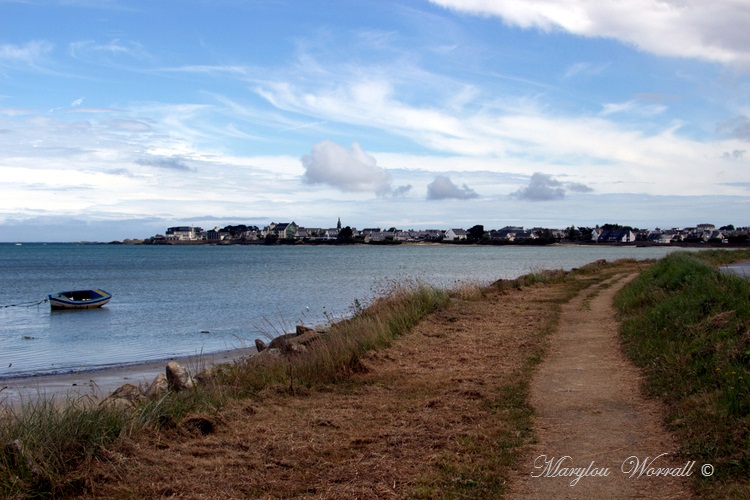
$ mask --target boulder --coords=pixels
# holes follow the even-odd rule
[[[24,445],[20,439],[16,439],[4,445],[4,453],[9,465],[16,468],[26,467],[36,478],[42,475],[41,469],[32,454]]]
[[[305,334],[310,332],[314,332],[315,330],[311,328],[307,327],[303,325],[297,325],[296,328],[295,332],[297,336]]]
[[[270,349],[272,348],[279,349],[284,352],[301,352],[293,346],[308,346],[321,338],[321,334],[311,329],[307,332],[300,334],[288,334],[277,337],[272,340],[268,347]]]
[[[264,342],[260,339],[255,339],[255,345],[257,352],[260,352],[264,350],[268,347],[265,342]]]
[[[194,377],[194,382],[200,385],[204,385],[208,384],[215,375],[215,370],[210,366],[205,368],[199,373]]]
[[[167,364],[166,369],[166,377],[168,384],[169,390],[179,391],[193,388],[195,384],[187,369],[180,365],[179,363],[172,361]]]
[[[149,398],[157,397],[165,393],[169,390],[169,385],[165,373],[159,373],[145,391],[144,395]]]
[[[296,333],[292,334],[286,334],[278,336],[273,339],[268,346],[269,349],[283,349],[288,343],[293,338],[297,337]]]

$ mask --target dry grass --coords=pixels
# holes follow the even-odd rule
[[[361,355],[357,368],[334,384],[298,385],[293,396],[283,382],[269,387],[249,399],[235,401],[210,418],[220,423],[205,435],[189,424],[149,434],[145,439],[122,442],[90,477],[91,497],[134,498],[174,495],[189,498],[241,497],[286,498],[492,497],[501,494],[515,460],[531,432],[531,410],[526,401],[526,379],[543,352],[545,334],[554,327],[558,306],[566,288],[536,285],[529,287],[488,287],[479,301],[472,292],[469,300],[453,299],[449,308],[434,312],[388,348]]]

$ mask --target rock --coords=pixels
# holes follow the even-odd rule
[[[311,329],[305,333],[299,334],[287,334],[274,338],[269,345],[269,349],[274,348],[279,349],[284,352],[301,352],[301,351],[292,346],[308,346],[321,338],[321,334]]]
[[[193,379],[185,368],[176,362],[172,361],[167,364],[166,369],[166,377],[168,384],[169,390],[179,391],[193,388],[195,384]]]
[[[159,396],[165,393],[169,390],[169,385],[165,373],[159,373],[148,387],[144,393],[145,397],[151,398]]]
[[[113,409],[126,410],[134,408],[145,396],[139,388],[131,384],[124,384],[106,398],[100,402],[100,406],[105,406]]]
[[[120,398],[135,402],[141,399],[143,395],[139,388],[131,384],[124,384],[113,392],[110,397],[115,398]]]
[[[278,336],[273,339],[268,346],[269,349],[283,349],[291,339],[297,337],[296,333],[294,334],[286,334]]]
[[[315,330],[311,328],[307,327],[303,325],[297,325],[296,328],[296,335],[299,336],[310,332],[314,332]]]
[[[100,407],[101,406],[107,407],[114,410],[118,410],[125,411],[133,409],[135,407],[135,403],[128,399],[119,397],[115,398],[109,397],[100,403]]]
[[[260,339],[255,339],[255,346],[258,352],[260,352],[264,350],[268,347],[265,342],[264,342]]]
[[[35,476],[41,476],[41,470],[36,461],[29,451],[25,447],[20,439],[16,439],[7,443],[4,448],[4,453],[8,462],[8,464],[15,468],[20,468],[24,466]]]
[[[251,360],[258,362],[261,362],[266,359],[275,358],[279,357],[281,354],[281,350],[278,348],[268,348],[254,356],[251,357]]]
[[[298,336],[293,339],[292,343],[305,346],[308,346],[321,338],[321,334],[311,329],[309,332]]]
[[[204,369],[194,377],[194,383],[201,385],[205,385],[209,383],[214,376],[215,372],[213,368],[209,366]]]
[[[306,345],[303,344],[293,343],[288,346],[288,352],[291,353],[296,354],[300,354],[306,352],[307,352],[308,349]]]

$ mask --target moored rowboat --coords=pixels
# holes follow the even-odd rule
[[[67,291],[49,295],[49,301],[52,310],[85,309],[97,308],[102,306],[109,302],[111,298],[111,294],[100,289],[92,290]]]

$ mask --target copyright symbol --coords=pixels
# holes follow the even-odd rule
[[[714,472],[714,468],[712,464],[707,463],[707,464],[702,465],[700,469],[701,473],[704,477],[708,477],[712,476]]]

